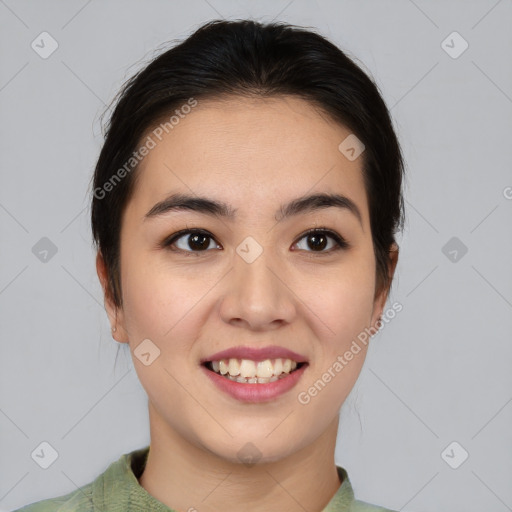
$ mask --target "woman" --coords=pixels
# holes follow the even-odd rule
[[[334,459],[340,409],[360,373],[368,346],[368,334],[379,329],[399,254],[394,234],[403,226],[402,155],[388,112],[375,84],[340,49],[313,32],[283,24],[262,24],[252,21],[210,21],[183,42],[158,57],[126,83],[115,106],[93,179],[92,230],[98,252],[96,264],[115,341],[129,344],[137,374],[148,395],[151,445],[125,454],[93,482],[67,495],[26,506],[22,511],[156,510],[163,511],[388,511],[355,499],[347,473]]]

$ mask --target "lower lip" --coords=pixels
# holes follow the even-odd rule
[[[301,368],[276,381],[267,383],[238,383],[220,375],[210,370],[203,365],[200,366],[206,374],[219,389],[238,400],[246,402],[254,402],[256,403],[270,401],[274,399],[293,388],[302,376],[309,364],[304,364]]]

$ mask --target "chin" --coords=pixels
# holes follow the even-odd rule
[[[264,464],[277,462],[284,459],[297,450],[297,446],[293,444],[292,440],[288,434],[279,436],[276,431],[274,439],[270,439],[273,434],[266,438],[267,432],[260,429],[253,436],[249,431],[242,436],[235,437],[228,442],[227,446],[219,448],[218,445],[212,452],[219,457],[234,464],[243,464],[249,467],[255,464]],[[283,444],[284,440],[288,443]]]

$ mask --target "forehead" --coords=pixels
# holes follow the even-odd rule
[[[175,115],[174,124],[152,126],[142,138],[151,137],[156,144],[144,158],[137,171],[140,175],[131,201],[140,218],[152,205],[172,192],[213,196],[234,206],[243,215],[256,206],[274,210],[278,203],[313,192],[341,193],[351,198],[360,208],[366,223],[367,206],[362,173],[362,157],[350,162],[337,148],[351,132],[306,101],[295,97],[285,96],[264,99],[232,98],[218,100],[198,101],[188,114]]]

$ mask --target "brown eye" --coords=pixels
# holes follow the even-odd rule
[[[189,255],[208,252],[212,248],[222,249],[209,232],[201,230],[192,230],[183,230],[172,235],[160,245],[164,248],[168,248],[172,251],[182,252]],[[298,248],[307,252],[323,254],[330,253],[337,250],[349,248],[349,244],[336,232],[326,229],[321,229],[317,228],[307,232],[301,236],[299,240],[306,240],[304,246]],[[294,244],[298,246],[301,242]]]
[[[192,253],[199,252],[206,252],[211,246],[211,242],[214,241],[212,235],[207,232],[199,230],[185,230],[174,234],[161,245],[164,247],[168,247],[172,250],[175,250]],[[218,246],[218,244],[214,244],[214,248]],[[176,249],[172,248],[176,245]]]
[[[299,247],[299,249],[311,252],[329,253],[341,249],[345,249],[349,247],[349,244],[339,235],[331,230],[321,229],[317,229],[309,231],[300,238],[300,240],[306,239],[306,243],[304,247]],[[329,245],[329,239],[333,241]],[[329,246],[328,250],[324,249]]]

